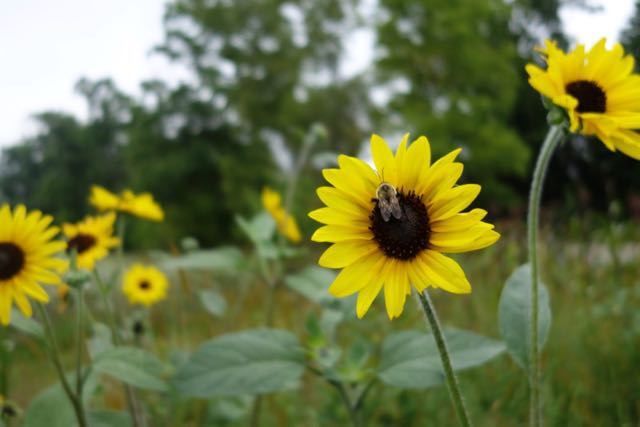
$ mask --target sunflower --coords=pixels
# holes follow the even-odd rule
[[[334,243],[319,258],[319,264],[326,268],[342,269],[328,290],[333,295],[341,298],[358,292],[356,312],[361,319],[383,287],[388,317],[393,319],[402,313],[406,297],[411,291],[411,284],[419,291],[431,286],[455,293],[470,293],[471,286],[458,262],[442,253],[457,253],[481,249],[496,242],[499,236],[492,225],[482,221],[487,212],[478,208],[461,214],[480,193],[480,186],[475,184],[455,185],[463,170],[463,165],[454,161],[461,149],[457,149],[430,165],[430,146],[426,137],[420,137],[407,148],[408,133],[394,155],[384,140],[378,134],[371,137],[371,151],[377,172],[361,159],[342,155],[338,157],[339,169],[323,169],[323,176],[333,187],[320,187],[316,192],[326,206],[309,213],[310,217],[323,224],[312,236],[313,241]]]
[[[634,65],[633,57],[625,54],[622,46],[617,42],[610,51],[605,47],[606,39],[602,39],[586,52],[584,45],[578,45],[573,51],[566,53],[559,49],[554,41],[546,41],[545,47],[540,49],[546,62],[546,70],[532,64],[526,66],[530,84],[539,92],[553,103],[566,111],[570,121],[570,130],[589,136],[597,136],[610,151],[620,150],[625,154],[636,159],[640,159],[640,134],[636,130],[640,130],[640,76],[633,73]]]
[[[280,194],[268,187],[264,187],[262,193],[262,202],[264,207],[273,218],[280,233],[292,242],[297,243],[301,241],[301,234],[294,217],[287,213],[282,206]]]
[[[140,264],[134,264],[129,268],[125,274],[122,288],[125,295],[131,304],[140,304],[149,306],[166,298],[168,283],[166,276],[159,270],[152,266],[147,266]]]
[[[77,256],[77,266],[82,269],[93,270],[96,261],[100,260],[108,255],[109,250],[119,245],[119,239],[113,236],[113,230],[116,217],[115,213],[112,212],[101,216],[89,217],[76,224],[63,224],[63,232],[67,239],[67,253],[75,249]]]
[[[144,193],[137,195],[130,190],[125,190],[118,195],[114,194],[102,187],[95,185],[91,187],[90,203],[100,211],[118,211],[153,221],[163,221],[164,217],[164,212],[160,206],[154,199],[150,193]]]
[[[49,296],[39,284],[56,285],[61,283],[60,275],[66,270],[68,262],[56,256],[64,252],[66,245],[63,241],[52,240],[60,231],[57,227],[50,226],[54,218],[37,211],[27,212],[25,206],[19,204],[13,211],[8,204],[3,204],[0,208],[0,324],[9,325],[11,308],[14,301],[22,313],[29,318],[32,314],[32,309],[28,297],[40,302],[49,302]]]

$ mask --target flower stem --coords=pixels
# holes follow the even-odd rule
[[[542,408],[540,400],[540,361],[538,331],[539,298],[538,267],[537,251],[539,218],[541,199],[544,181],[552,155],[555,150],[562,140],[563,130],[562,126],[552,126],[546,136],[538,156],[533,176],[529,199],[529,206],[527,223],[528,233],[528,244],[529,262],[531,270],[531,295],[530,330],[529,380],[530,390],[530,426],[537,427],[541,425],[541,418]]]
[[[47,347],[50,358],[58,374],[63,389],[70,401],[73,407],[78,423],[78,427],[88,427],[86,415],[81,395],[76,395],[72,389],[67,379],[60,359],[60,355],[54,331],[48,314],[44,306],[38,302],[36,308],[43,319],[47,341]]]
[[[417,292],[418,299],[423,310],[428,323],[432,331],[441,359],[451,399],[461,426],[468,427],[472,426],[469,416],[465,407],[464,401],[459,386],[458,381],[453,369],[445,337],[442,331],[438,317],[427,290],[421,292]]]
[[[84,299],[84,285],[77,288],[77,300],[76,304],[77,308],[76,325],[76,396],[82,396],[83,385],[82,364],[82,358],[84,339],[83,305]]]

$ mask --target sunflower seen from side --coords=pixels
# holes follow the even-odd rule
[[[118,246],[120,242],[118,238],[113,236],[116,214],[112,212],[107,214],[93,217],[89,216],[82,221],[76,224],[63,224],[63,232],[67,240],[67,252],[75,251],[77,267],[91,271],[94,269],[96,262],[106,257],[110,250]]]
[[[407,147],[408,135],[404,137],[395,154],[380,136],[374,134],[371,139],[371,150],[376,170],[360,159],[343,155],[338,156],[339,169],[323,169],[323,176],[332,185],[318,188],[317,195],[326,206],[311,212],[309,216],[324,225],[313,234],[312,241],[332,243],[319,259],[319,266],[341,270],[328,291],[336,297],[345,297],[358,292],[356,312],[359,319],[364,316],[378,294],[383,290],[388,318],[393,319],[402,313],[407,295],[411,293],[412,286],[421,292],[428,287],[436,287],[452,293],[462,294],[471,292],[471,287],[459,263],[442,253],[460,253],[484,248],[496,242],[500,236],[491,224],[481,221],[488,213],[480,208],[462,213],[480,193],[480,186],[475,184],[455,185],[463,170],[462,164],[454,161],[461,149],[454,150],[431,165],[430,144],[423,135]]]
[[[161,206],[158,204],[150,193],[135,194],[130,190],[125,190],[117,195],[100,186],[92,186],[89,200],[90,204],[100,211],[116,211],[129,214],[144,219],[159,222],[164,221],[164,212]]]
[[[275,221],[278,232],[289,240],[294,243],[299,243],[302,238],[300,230],[294,217],[287,212],[282,205],[281,197],[279,193],[268,187],[263,188],[261,197],[263,206]]]
[[[141,264],[133,264],[126,272],[124,276],[122,290],[130,303],[143,305],[148,307],[166,298],[168,286],[168,280],[164,273],[152,266],[148,266]]]
[[[8,204],[0,205],[0,324],[9,325],[11,310],[14,302],[24,316],[32,317],[32,308],[29,299],[45,303],[49,301],[49,296],[41,285],[58,285],[62,282],[60,276],[68,268],[68,262],[60,257],[64,252],[66,245],[63,241],[53,240],[59,232],[59,228],[51,225],[53,218],[38,211],[27,212],[25,206],[19,205],[13,209]]]
[[[618,42],[610,49],[606,49],[606,39],[601,39],[587,52],[582,44],[567,53],[558,48],[554,41],[547,40],[544,47],[539,49],[546,63],[546,70],[534,64],[528,64],[526,68],[531,86],[551,102],[565,111],[569,119],[569,130],[588,136],[595,136],[611,151],[618,150],[635,159],[640,159],[640,75],[634,73],[634,58],[630,55],[626,55],[622,46]]]

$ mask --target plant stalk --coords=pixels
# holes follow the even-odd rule
[[[423,310],[428,324],[433,334],[441,359],[445,376],[451,399],[459,421],[460,425],[464,427],[469,427],[472,425],[468,413],[466,409],[457,378],[453,369],[447,344],[437,314],[427,291],[417,292],[418,301]]]
[[[37,301],[36,308],[43,319],[47,343],[47,347],[50,358],[58,374],[63,389],[70,401],[73,407],[78,423],[78,427],[88,427],[86,414],[81,395],[76,395],[72,389],[66,376],[60,359],[60,355],[54,331],[48,314],[43,304]]]
[[[77,309],[76,324],[76,395],[82,397],[83,383],[82,364],[84,337],[83,305],[84,301],[84,284],[77,289],[77,299],[76,305]]]
[[[535,427],[541,426],[542,408],[540,397],[540,361],[538,321],[539,307],[539,276],[537,250],[540,207],[544,181],[552,155],[562,140],[563,130],[562,126],[551,126],[546,136],[539,154],[534,171],[529,199],[529,206],[527,222],[529,263],[531,271],[531,295],[530,330],[529,380],[530,390],[530,426]]]

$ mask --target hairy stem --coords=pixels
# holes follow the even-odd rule
[[[538,321],[539,307],[539,277],[537,251],[539,218],[541,200],[544,181],[552,155],[555,150],[562,140],[563,130],[561,126],[553,126],[549,129],[539,154],[534,171],[530,193],[527,225],[528,235],[528,250],[531,273],[530,349],[529,362],[530,408],[530,426],[537,427],[541,425],[542,406],[540,399],[540,362]]]

